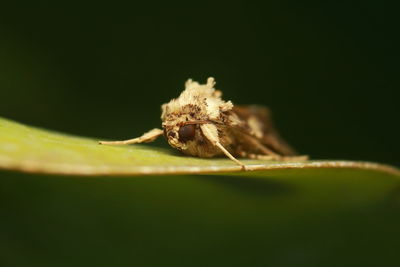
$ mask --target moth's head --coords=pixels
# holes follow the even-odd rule
[[[205,84],[200,84],[190,79],[185,83],[185,89],[178,98],[173,99],[169,102],[161,106],[162,111],[161,118],[165,136],[169,144],[173,147],[186,152],[196,145],[196,140],[201,143],[202,137],[201,130],[199,125],[213,121],[217,121],[221,119],[221,113],[231,110],[234,105],[229,101],[226,102],[221,99],[221,92],[214,89],[215,83],[214,79],[210,77]]]
[[[187,149],[189,147],[190,143],[196,139],[196,135],[198,135],[200,130],[196,124],[185,124],[169,125],[165,123],[163,123],[163,125],[164,135],[170,145],[175,148],[183,151]]]

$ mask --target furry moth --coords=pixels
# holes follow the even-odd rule
[[[123,141],[100,141],[99,144],[112,145],[124,145],[151,142],[163,134],[170,145],[187,155],[207,158],[224,155],[245,169],[245,165],[236,158],[244,158],[274,160],[305,160],[308,156],[299,156],[280,136],[274,126],[268,108],[260,106],[234,106],[231,101],[225,101],[221,98],[222,92],[214,89],[215,83],[214,79],[209,77],[206,84],[200,84],[190,79],[185,84],[185,89],[179,97],[161,106],[162,129],[156,128],[137,138]]]

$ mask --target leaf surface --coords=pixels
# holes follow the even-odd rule
[[[23,125],[12,121],[0,118],[0,168],[12,170],[18,170],[27,172],[74,175],[130,175],[181,174],[205,174],[214,173],[241,172],[241,168],[228,159],[224,158],[201,159],[182,155],[172,148],[166,149],[143,145],[119,146],[113,146],[99,145],[97,140],[88,138],[77,137]],[[317,160],[293,162],[253,160],[242,159],[250,171],[244,172],[248,175],[261,171],[312,168],[350,168],[371,169],[399,175],[399,170],[388,165],[366,162],[336,161],[321,161]]]

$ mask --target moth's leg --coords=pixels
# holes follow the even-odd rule
[[[267,155],[275,159],[280,159],[282,156],[273,151],[264,145],[256,138],[252,136],[248,135],[244,135],[243,138],[244,139],[250,144],[248,145],[255,147],[259,150],[265,155]]]
[[[163,130],[155,128],[148,132],[137,138],[121,141],[99,141],[99,144],[110,145],[124,145],[140,143],[146,143],[154,141],[156,138],[162,135],[163,135]]]
[[[245,165],[234,157],[234,156],[221,145],[220,142],[216,142],[215,145],[229,158],[236,163],[241,166],[244,171],[245,169]]]
[[[258,159],[274,160],[291,161],[302,161],[307,160],[309,159],[308,155],[289,155],[291,156],[285,155],[281,155],[274,152],[261,143],[257,140],[255,138],[255,143],[257,143],[260,145],[259,147],[262,152],[266,154],[264,155],[258,155]],[[293,151],[289,152],[292,153],[293,153]]]
[[[283,155],[297,155],[297,152],[279,136],[276,132],[272,132],[264,137],[264,142],[274,149],[274,150]]]
[[[244,170],[246,169],[244,164],[235,158],[230,152],[225,149],[219,141],[218,132],[216,126],[208,123],[209,124],[204,124],[200,125],[200,127],[204,135],[212,144],[216,146],[230,159],[239,165]]]

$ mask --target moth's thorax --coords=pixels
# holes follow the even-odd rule
[[[220,112],[231,110],[234,105],[229,101],[226,102],[221,99],[221,92],[214,89],[215,82],[213,78],[209,78],[206,84],[200,85],[200,84],[189,79],[185,85],[185,89],[178,98],[172,100],[162,106],[162,113],[161,117],[162,121],[170,120],[171,115],[179,117],[183,114],[191,114],[197,118],[203,119],[205,117],[212,120],[218,119]]]

